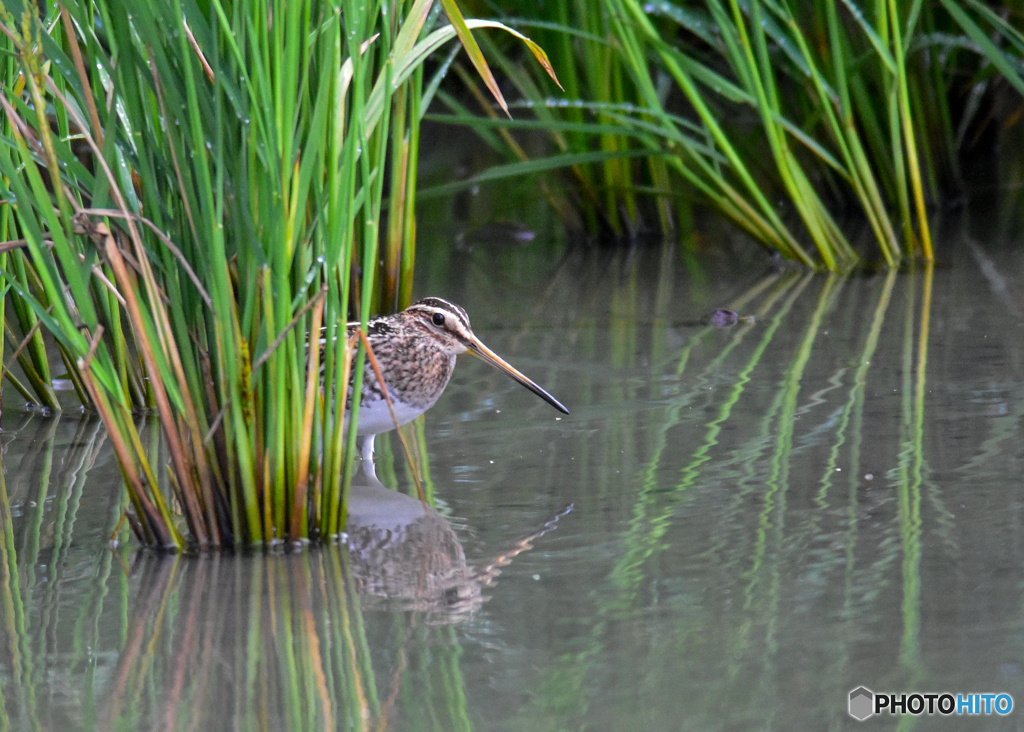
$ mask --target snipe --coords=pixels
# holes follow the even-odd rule
[[[563,413],[570,413],[559,401],[493,352],[473,334],[467,313],[460,307],[440,298],[428,297],[395,314],[371,319],[368,324],[367,336],[375,355],[400,425],[413,420],[434,405],[448,384],[454,369],[457,355],[468,352],[501,370]],[[362,387],[357,435],[363,437],[362,454],[364,461],[371,465],[374,435],[396,428],[390,413],[375,373],[368,364]],[[348,329],[351,334],[359,324],[350,322]]]

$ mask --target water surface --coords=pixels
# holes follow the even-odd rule
[[[12,513],[5,517],[0,610],[0,729],[87,729],[694,730],[863,728],[846,715],[847,692],[860,685],[888,692],[1005,692],[1024,705],[1024,504],[1020,423],[1024,407],[1024,261],[1011,249],[972,240],[955,226],[937,269],[839,278],[780,269],[753,257],[744,270],[674,245],[607,253],[570,248],[542,236],[420,248],[417,293],[444,296],[466,307],[478,336],[573,410],[565,417],[493,369],[467,358],[422,426],[436,513],[409,499],[381,513],[406,517],[347,550],[170,558],[139,550],[119,521],[124,504],[116,463],[98,423],[69,415],[50,420],[9,406],[0,423],[0,454]],[[904,726],[1017,730],[1022,711],[1003,717],[904,720]],[[382,439],[378,475],[403,493],[411,490],[403,467]],[[703,319],[721,307],[743,316],[733,326],[712,327]],[[896,728],[894,718],[874,718],[863,729]]]

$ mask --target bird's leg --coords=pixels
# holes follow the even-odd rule
[[[370,434],[362,438],[361,448],[360,446],[363,472],[372,479],[376,479],[375,468],[373,460],[375,434]]]
[[[375,434],[370,434],[362,438],[362,442],[360,447],[361,453],[361,459],[365,462],[372,462],[373,460]]]

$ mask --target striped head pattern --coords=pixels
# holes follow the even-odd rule
[[[470,349],[477,340],[472,332],[468,316],[463,308],[440,298],[428,297],[413,304],[404,311],[405,316],[415,318],[417,323],[448,353],[452,355],[463,353]]]

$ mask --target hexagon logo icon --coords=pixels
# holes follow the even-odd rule
[[[848,709],[850,716],[859,721],[863,721],[873,715],[873,692],[862,686],[851,691],[849,695],[849,707]]]

